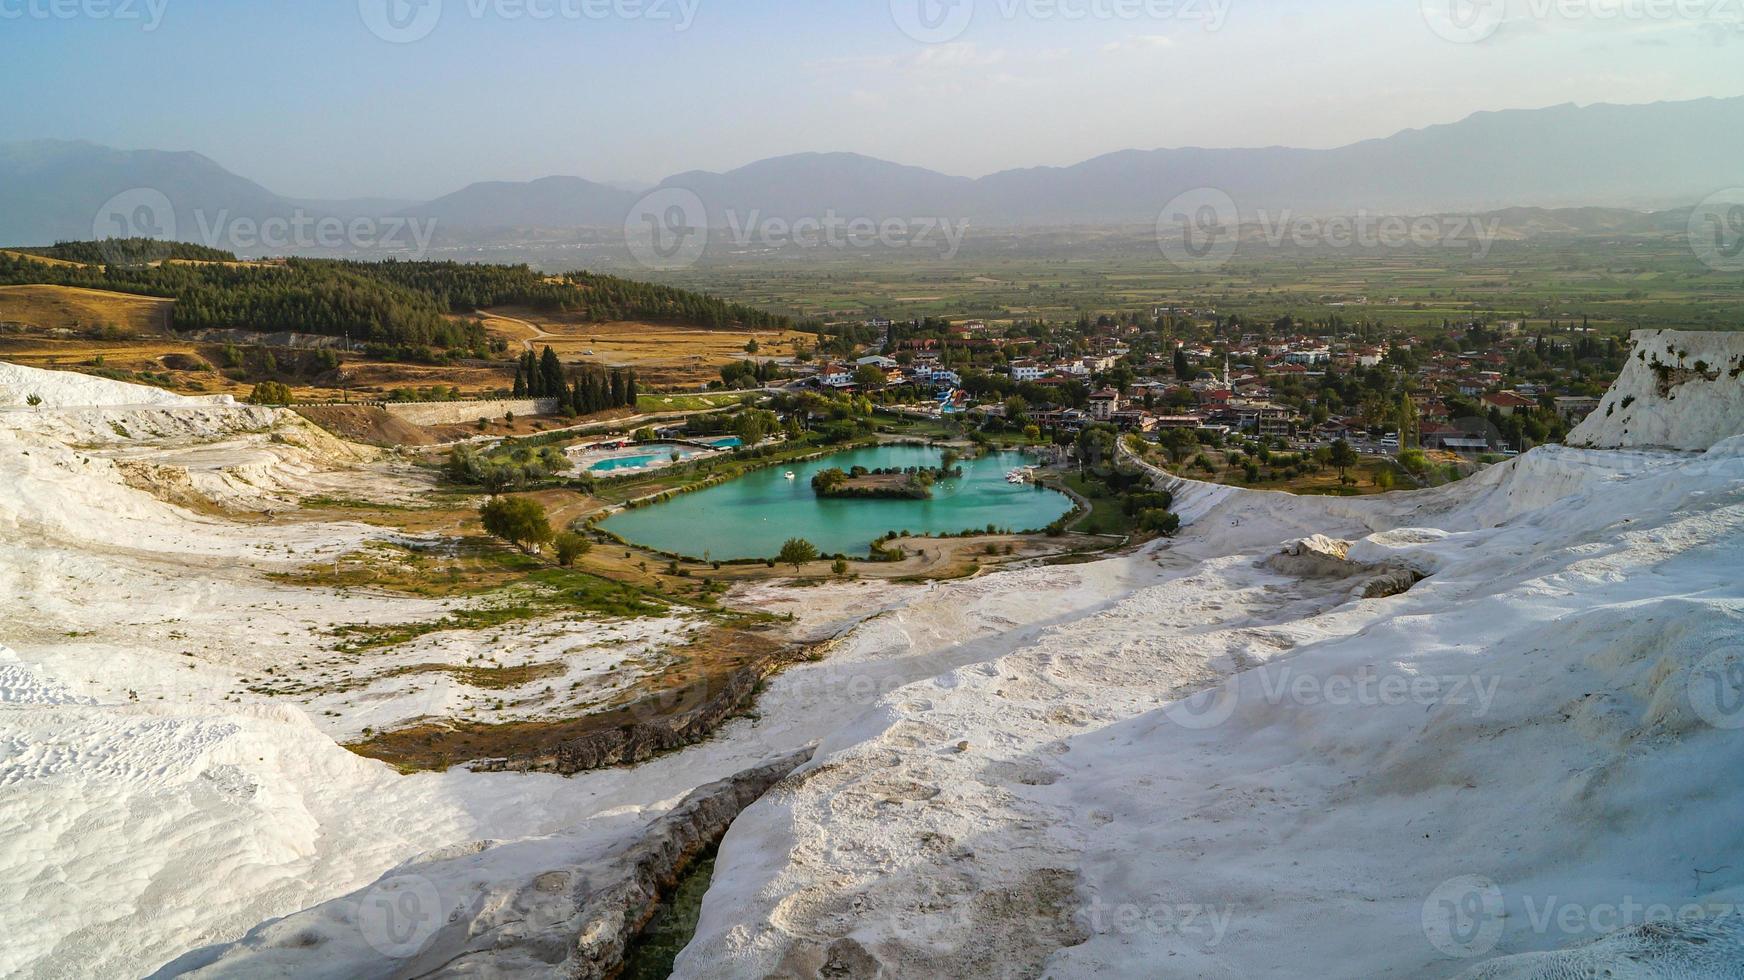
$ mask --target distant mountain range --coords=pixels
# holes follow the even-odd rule
[[[1744,183],[1744,97],[1629,106],[1603,105],[1478,113],[1464,120],[1326,150],[1280,148],[1126,150],[1067,167],[1011,170],[972,180],[848,153],[807,153],[765,160],[725,173],[695,171],[670,177],[658,187],[694,192],[718,228],[757,218],[939,218],[997,227],[1149,224],[1178,193],[1212,187],[1231,195],[1244,217],[1287,211],[1297,214],[1487,212],[1510,208],[1668,209],[1688,206],[1719,190]],[[221,215],[235,218],[389,216],[435,222],[442,237],[621,226],[643,195],[622,187],[562,175],[526,182],[477,183],[434,201],[302,201],[282,197],[194,152],[121,151],[84,142],[37,141],[0,145],[0,244],[37,244],[92,237],[116,221],[103,212],[115,195],[141,188],[156,190],[173,209],[179,238],[194,240]],[[1627,216],[1601,211],[1533,217],[1528,224],[1545,232],[1600,233],[1631,224]]]

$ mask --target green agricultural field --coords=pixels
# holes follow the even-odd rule
[[[1438,326],[1445,320],[1475,316],[1536,321],[1589,319],[1594,326],[1613,329],[1670,328],[1703,330],[1744,328],[1744,277],[1709,269],[1675,236],[1628,239],[1538,239],[1497,242],[1480,258],[1466,248],[1303,249],[1245,244],[1227,267],[1207,273],[1176,268],[1138,233],[1086,231],[1079,242],[1061,242],[1061,235],[971,237],[961,253],[948,261],[934,254],[868,251],[837,257],[709,263],[671,275],[672,283],[752,305],[833,321],[880,315],[900,319],[933,315],[1001,320],[1040,317],[1055,320],[1165,306],[1215,308],[1220,315],[1269,320],[1286,315],[1312,320],[1375,321],[1408,329]]]

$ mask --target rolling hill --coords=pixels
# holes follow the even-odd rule
[[[658,185],[696,193],[717,228],[761,218],[947,218],[989,227],[1148,224],[1176,194],[1201,187],[1228,192],[1244,216],[1289,211],[1297,214],[1483,212],[1512,208],[1653,210],[1686,207],[1740,180],[1734,161],[1744,155],[1744,97],[1628,106],[1607,104],[1479,113],[1459,122],[1412,130],[1332,149],[1261,148],[1124,150],[1067,167],[1018,168],[973,180],[851,153],[805,153],[764,160],[723,173],[691,170]],[[258,219],[294,213],[432,219],[450,241],[476,232],[522,228],[621,227],[640,195],[577,177],[474,184],[434,201],[410,206],[392,201],[319,202],[285,199],[197,154],[115,150],[87,143],[39,141],[0,145],[0,243],[23,245],[92,236],[98,213],[113,195],[137,188],[159,189],[171,202],[184,240],[219,213]]]

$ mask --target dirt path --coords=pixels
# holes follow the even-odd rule
[[[535,341],[543,339],[550,340],[557,338],[534,323],[530,321],[497,313],[488,312],[483,310],[475,310],[474,314],[486,320],[516,325],[528,331],[532,337],[520,338],[525,350],[532,353],[535,349]]]

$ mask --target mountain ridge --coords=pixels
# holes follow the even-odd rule
[[[1415,128],[1324,150],[1286,147],[1124,149],[1068,165],[1013,168],[973,179],[848,151],[809,151],[766,158],[724,171],[690,170],[668,177],[651,189],[694,193],[713,223],[760,218],[951,218],[999,228],[1152,223],[1173,197],[1196,188],[1214,188],[1228,194],[1242,216],[1285,210],[1298,214],[1486,212],[1509,208],[1622,208],[1645,211],[1684,207],[1741,180],[1728,163],[1744,155],[1744,96],[1629,105],[1607,103],[1480,111],[1454,122]],[[553,175],[527,181],[480,181],[427,202],[302,200],[281,196],[194,151],[119,150],[86,141],[35,140],[0,145],[0,243],[31,245],[92,237],[112,196],[143,187],[161,191],[182,223],[221,213],[260,221],[285,216],[387,217],[433,222],[447,233],[621,226],[642,197],[636,191],[572,175]]]

